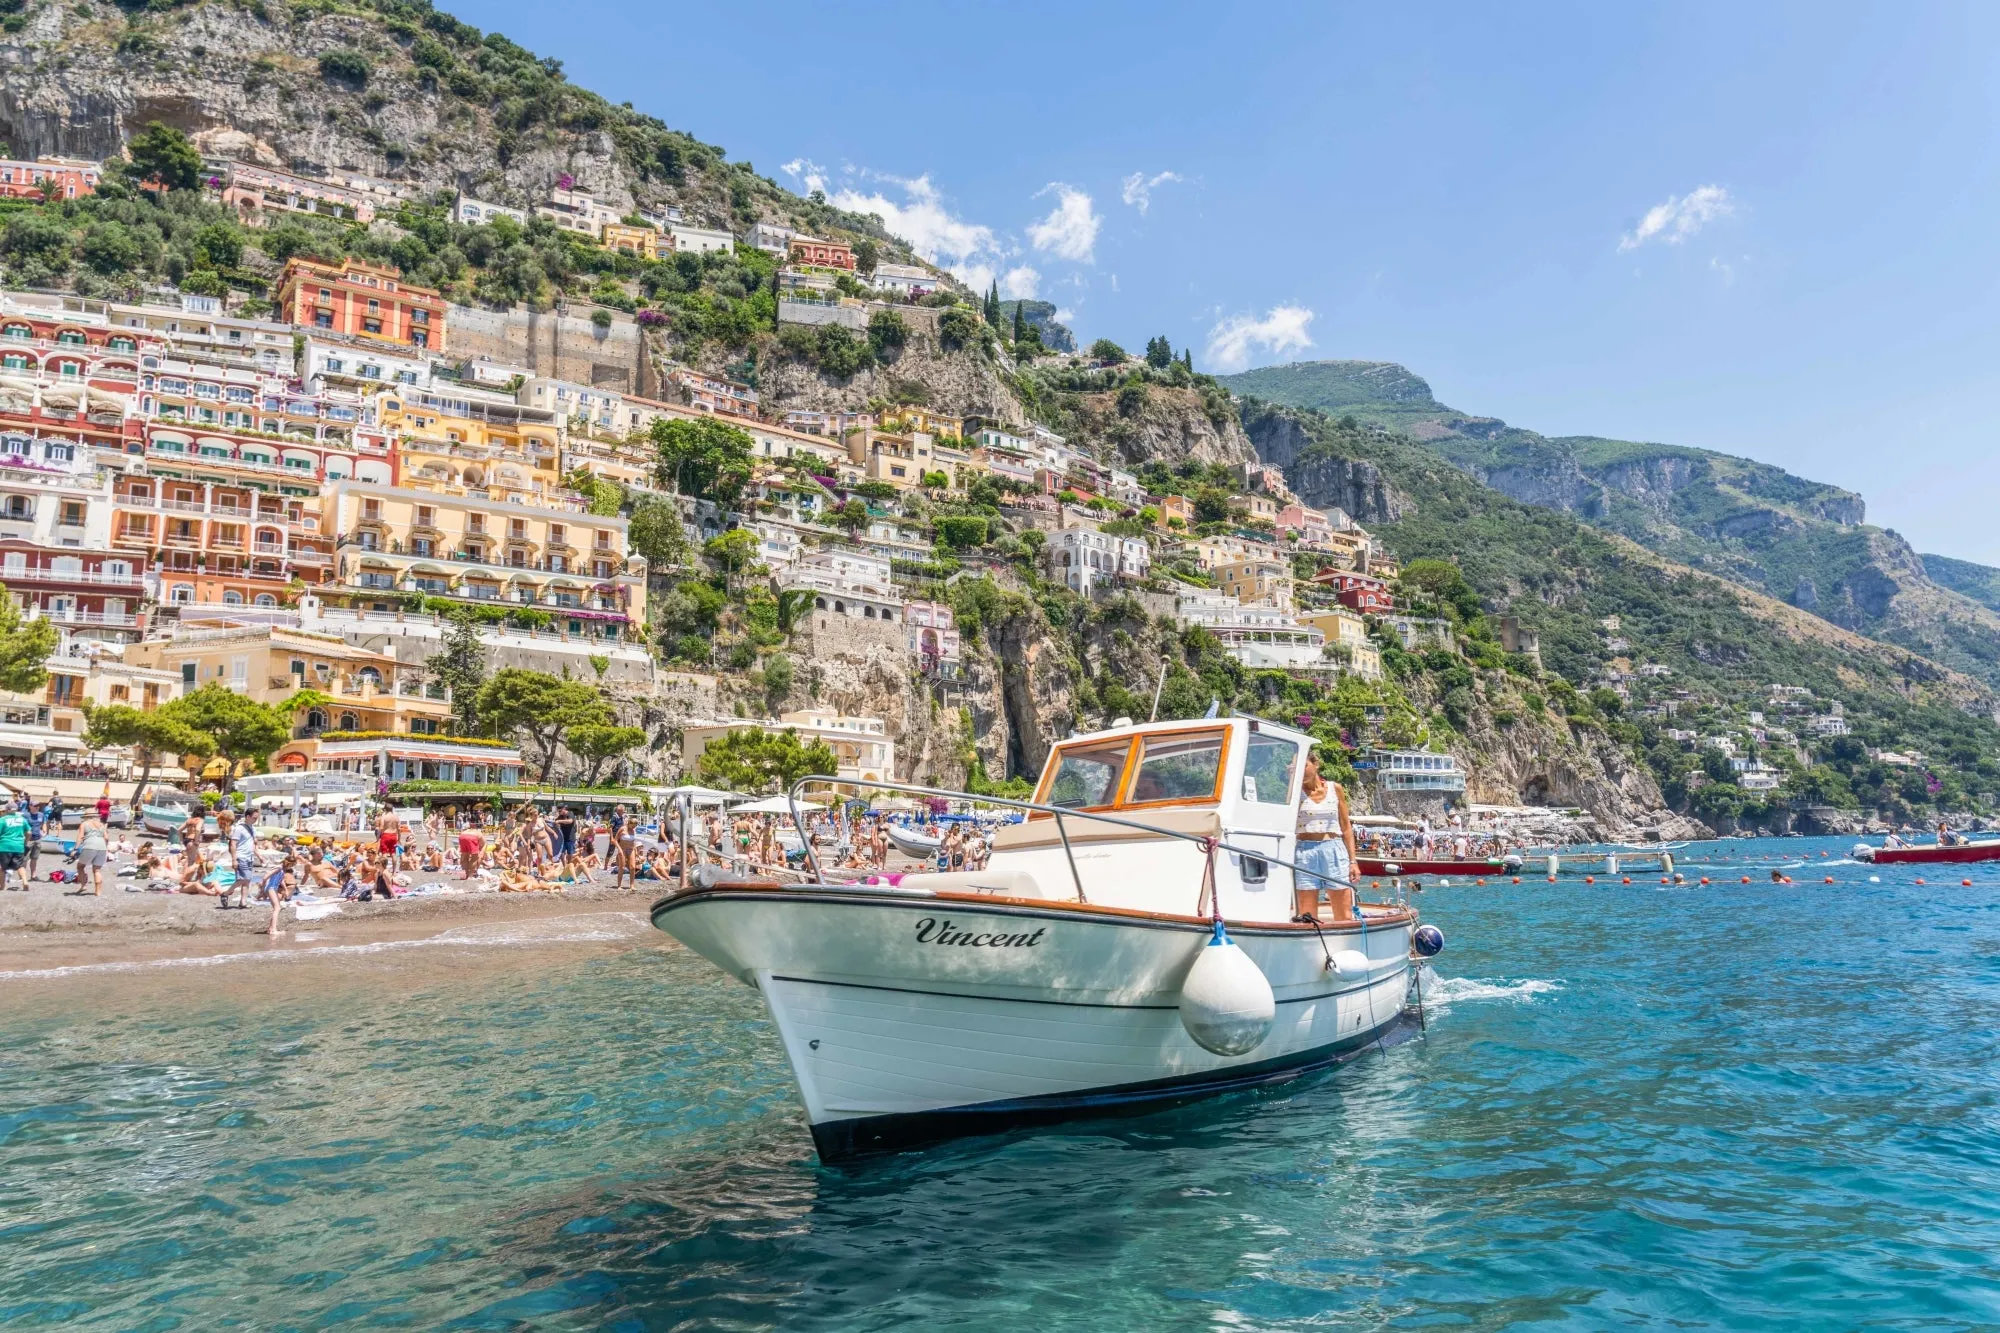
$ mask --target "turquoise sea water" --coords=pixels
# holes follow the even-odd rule
[[[271,960],[0,978],[0,1328],[508,1329],[1819,1328],[2000,1328],[1999,869],[1928,875],[1840,864],[1848,839],[1698,845],[1683,870],[1719,881],[1675,889],[1652,882],[1431,888],[1418,901],[1450,938],[1430,992],[1428,1036],[1289,1087],[1164,1114],[950,1146],[842,1172],[818,1166],[757,997],[628,919],[594,916],[413,946]],[[1791,887],[1768,884],[1769,857],[1808,861]]]

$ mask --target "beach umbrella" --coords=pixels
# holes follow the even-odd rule
[[[732,807],[731,814],[788,814],[792,812],[793,806],[785,796],[774,796],[752,801]],[[801,797],[797,804],[801,810],[823,808],[823,803]]]

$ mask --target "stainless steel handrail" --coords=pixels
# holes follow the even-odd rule
[[[1000,806],[1054,816],[1080,902],[1087,902],[1064,821],[1072,817],[1125,827],[1203,845],[1208,838],[1125,818],[1012,799],[878,780],[845,778],[823,775],[808,775],[792,783],[786,797],[816,880],[824,880],[824,872],[798,807],[799,792],[809,784],[861,787]],[[1262,850],[1244,848],[1216,838],[1216,848],[1284,867],[1293,872],[1295,890],[1301,875],[1319,884],[1359,891],[1356,883],[1305,869]]]

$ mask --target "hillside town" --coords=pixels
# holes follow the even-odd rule
[[[290,257],[262,303],[160,287],[127,302],[23,290],[0,293],[0,577],[25,615],[58,630],[45,690],[8,698],[0,745],[11,773],[127,772],[131,749],[92,743],[89,709],[116,703],[149,710],[214,685],[270,707],[305,697],[283,745],[254,759],[281,771],[357,772],[395,783],[516,784],[548,758],[462,731],[450,686],[427,667],[455,620],[475,614],[492,663],[646,695],[666,669],[716,667],[649,616],[649,599],[673,588],[672,568],[652,569],[631,535],[634,504],[668,507],[685,550],[750,547],[750,568],[774,596],[856,624],[920,679],[948,684],[961,670],[961,639],[938,577],[942,552],[961,577],[980,568],[987,524],[945,512],[970,500],[1003,514],[1043,578],[1084,598],[1133,597],[1153,615],[1205,630],[1242,666],[1322,679],[1380,679],[1384,630],[1410,648],[1443,623],[1396,612],[1394,558],[1346,513],[1304,505],[1275,466],[1124,469],[1032,421],[953,417],[912,403],[835,412],[769,409],[752,385],[670,362],[583,383],[510,362],[486,312],[455,305],[386,264]],[[930,269],[856,258],[856,247],[760,222],[740,236],[664,214],[620,217],[566,177],[534,214],[596,244],[652,257],[750,247],[778,257],[781,321],[862,329],[938,289]],[[773,717],[686,718],[675,747],[629,746],[602,774],[613,781],[693,772],[708,740],[731,729],[782,729],[831,744],[847,777],[908,778],[882,720],[810,708]],[[363,224],[407,201],[404,187],[363,177],[311,178],[231,160],[204,164],[205,189],[253,228],[299,213]],[[742,444],[744,472],[724,488],[667,473],[660,441],[693,422],[725,425]],[[27,196],[89,196],[98,165],[48,158],[0,164],[0,184]],[[527,222],[528,212],[461,195],[453,212],[466,223]],[[1126,354],[1102,343],[1075,361],[1116,366]],[[219,777],[221,758],[192,775]]]
[[[777,344],[835,385],[868,355],[894,365],[906,345],[967,349],[1142,411],[1152,388],[1197,384],[1190,357],[1157,338],[1138,356],[1106,340],[1058,353],[1031,326],[923,264],[893,262],[869,236],[832,239],[765,219],[731,229],[671,207],[621,212],[566,173],[531,207],[340,171],[300,172],[209,156],[180,190],[283,256],[263,287],[207,270],[106,295],[16,285],[0,294],[0,579],[23,616],[54,628],[44,684],[4,696],[0,771],[47,776],[147,773],[214,784],[253,768],[364,775],[410,792],[541,784],[607,789],[701,777],[711,741],[735,733],[786,735],[833,755],[847,780],[935,779],[956,725],[912,737],[913,700],[972,725],[965,610],[993,589],[1063,597],[1203,644],[1277,715],[1324,721],[1376,809],[1441,816],[1472,798],[1583,812],[1596,798],[1531,754],[1479,794],[1456,750],[1472,718],[1453,693],[1470,667],[1508,671],[1490,714],[1502,732],[1548,690],[1568,722],[1645,754],[1668,804],[1722,825],[1745,811],[1853,807],[1848,778],[1920,805],[1941,789],[1921,750],[1853,740],[1840,701],[1779,680],[1764,699],[1720,697],[1632,647],[1614,614],[1600,625],[1594,681],[1545,673],[1537,632],[1511,614],[1486,614],[1454,569],[1427,559],[1412,582],[1383,542],[1337,505],[1306,503],[1280,467],[1240,452],[1169,460],[1119,446],[1121,419],[1068,438],[1009,402],[989,414],[945,412],[920,382],[888,378],[892,397],[765,391],[755,358],[727,370],[689,346],[624,275],[679,266],[767,276]],[[415,218],[443,214],[475,236],[544,236],[606,263],[588,301],[540,312],[412,282],[401,267],[312,239],[407,233]],[[92,709],[157,709],[214,687],[274,712],[283,733],[255,751],[174,757],[91,718]],[[588,686],[587,743],[495,714],[473,697],[495,670]],[[135,165],[46,157],[0,163],[0,197],[45,206],[131,185]],[[1119,662],[1130,686],[1080,683],[1079,702],[1105,715],[1156,708],[1168,667]],[[1031,778],[1048,735],[954,758],[995,784]],[[833,661],[891,669],[891,683],[824,694]],[[476,663],[451,651],[454,627],[477,631]]]

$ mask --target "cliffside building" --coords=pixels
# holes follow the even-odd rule
[[[446,349],[446,303],[435,290],[405,284],[398,269],[349,258],[336,265],[298,255],[287,262],[278,283],[277,304],[281,317],[293,324],[349,336],[369,338],[440,352]]]

